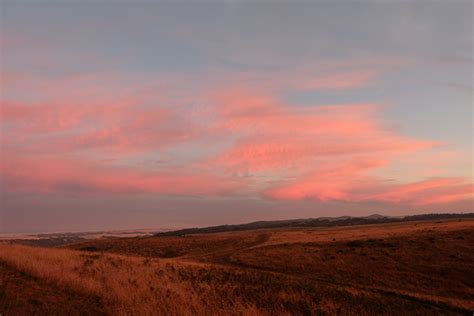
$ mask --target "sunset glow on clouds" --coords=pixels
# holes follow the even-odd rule
[[[394,202],[405,200],[416,203],[446,202],[470,197],[473,188],[461,179],[442,178],[435,180],[422,179],[416,183],[385,184],[386,180],[367,175],[368,171],[393,163],[407,155],[440,145],[435,141],[404,137],[386,127],[376,114],[384,105],[358,104],[317,105],[313,107],[299,107],[284,103],[278,97],[262,92],[231,88],[203,93],[201,111],[189,105],[168,106],[166,99],[162,99],[159,92],[147,94],[131,90],[129,95],[120,95],[120,91],[92,91],[88,98],[77,85],[82,79],[61,79],[56,90],[51,82],[43,96],[32,101],[4,100],[2,119],[4,126],[4,160],[2,172],[7,190],[49,194],[131,194],[139,192],[185,195],[221,195],[238,194],[239,190],[259,187],[251,193],[263,198],[296,200],[300,199],[360,201],[370,199]],[[192,152],[195,143],[199,143],[201,153],[192,159],[176,165],[161,166],[159,171],[149,166],[131,165],[127,160],[161,156],[160,151],[171,151],[178,146]],[[359,87],[360,82],[344,83],[345,90]],[[223,148],[216,152],[212,139],[218,139]],[[90,75],[86,79],[99,85],[101,78]],[[334,86],[341,88],[339,80]],[[413,195],[420,192],[424,193],[418,197]],[[333,88],[329,82],[325,88]],[[22,87],[14,86],[11,91]]]
[[[86,199],[143,194],[205,199],[258,200],[272,203],[291,202],[297,210],[299,201],[310,201],[314,204],[332,202],[352,203],[361,206],[376,202],[389,207],[439,209],[440,205],[448,211],[456,211],[461,201],[468,212],[473,200],[472,171],[454,164],[452,154],[463,157],[465,148],[457,148],[445,138],[415,135],[403,131],[404,122],[386,115],[397,106],[397,99],[384,94],[359,96],[365,91],[386,85],[386,81],[418,63],[416,57],[390,54],[370,58],[349,56],[330,59],[321,55],[305,56],[306,64],[295,66],[282,65],[271,70],[248,66],[210,66],[204,71],[193,64],[184,69],[151,71],[110,67],[103,57],[100,42],[92,43],[86,54],[80,45],[75,53],[65,46],[64,51],[48,49],[40,40],[47,32],[18,34],[11,27],[2,32],[5,55],[2,70],[2,153],[1,176],[6,208],[9,197],[32,196],[55,200],[56,196]],[[433,174],[416,175],[411,170],[426,168],[431,151],[438,153],[430,159],[438,168]],[[94,60],[88,70],[69,70],[84,58]],[[115,44],[110,42],[110,57],[116,64],[120,56],[111,51]],[[201,43],[194,48],[202,54],[210,48]],[[242,64],[250,57],[242,47]],[[397,170],[396,177],[383,171],[387,169]],[[228,59],[233,60],[239,56],[233,52]],[[355,95],[354,100],[337,97]],[[299,94],[304,102],[290,96]],[[405,167],[405,161],[410,161],[412,169]],[[37,45],[39,56],[33,55]],[[57,63],[50,64],[57,54]],[[325,96],[320,101],[315,95]]]

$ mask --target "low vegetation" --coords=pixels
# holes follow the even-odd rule
[[[297,219],[291,220],[267,221],[261,221],[244,224],[232,225],[225,225],[197,228],[188,228],[179,230],[156,233],[156,236],[183,236],[189,234],[196,234],[228,232],[243,231],[258,229],[292,228],[297,227],[340,227],[358,225],[368,225],[392,223],[398,223],[428,220],[439,220],[469,218],[474,218],[474,213],[437,213],[435,214],[425,214],[397,217],[386,216],[375,214],[363,217],[355,217],[347,216],[327,218],[328,217],[318,218]]]
[[[359,315],[392,314],[465,314],[474,311],[474,220],[414,223],[320,229],[266,230],[180,237],[153,237],[98,240],[75,244],[62,248],[46,248],[12,244],[0,244],[0,315],[29,314],[40,311],[40,306],[51,307],[42,311],[47,314],[172,315],[306,315],[329,314]],[[57,299],[69,300],[70,304],[55,305],[42,291],[49,293],[67,293]],[[32,293],[31,284],[39,290]],[[77,310],[70,310],[71,306],[77,306]]]

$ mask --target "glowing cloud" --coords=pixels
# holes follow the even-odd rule
[[[472,184],[461,178],[420,179],[415,183],[391,182],[373,174],[377,169],[397,163],[398,159],[438,146],[437,142],[408,138],[387,127],[379,117],[382,106],[375,104],[348,104],[301,106],[286,103],[266,89],[231,88],[210,89],[179,103],[179,92],[156,88],[153,83],[144,82],[140,89],[127,86],[113,76],[87,76],[44,81],[36,86],[36,80],[25,80],[33,99],[17,97],[22,85],[16,81],[2,103],[3,147],[5,157],[1,170],[5,190],[13,192],[35,192],[41,194],[99,195],[145,193],[206,196],[241,194],[276,200],[312,200],[326,201],[339,200],[356,202],[375,201],[413,204],[447,203],[472,197]],[[350,89],[372,81],[375,73],[368,71],[343,76],[338,73],[310,79],[301,89]],[[142,162],[157,160],[164,151],[170,152],[172,162],[161,165],[159,170]],[[77,93],[77,85],[88,82],[82,93]],[[189,104],[189,100],[200,103],[198,110]],[[217,148],[211,140],[219,140]]]

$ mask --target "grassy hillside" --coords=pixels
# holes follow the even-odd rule
[[[259,221],[250,223],[234,225],[223,225],[198,228],[190,228],[164,232],[156,233],[156,236],[180,236],[192,234],[217,233],[222,232],[242,231],[258,229],[283,228],[300,227],[338,227],[358,225],[366,225],[390,223],[410,222],[414,221],[433,220],[459,219],[464,218],[474,218],[474,213],[463,213],[459,214],[447,213],[436,213],[434,214],[426,214],[397,217],[392,217],[375,214],[363,217],[354,217],[348,216],[299,219],[272,221]]]
[[[52,291],[78,294],[74,297],[82,303],[75,303],[86,314],[104,313],[111,315],[139,314],[200,315],[302,315],[335,314],[353,315],[406,314],[428,315],[439,314],[467,314],[474,311],[474,221],[469,220],[439,222],[403,223],[352,227],[279,229],[187,236],[132,238],[92,241],[71,245],[66,248],[46,248],[4,244],[0,246],[0,261],[4,269],[19,274],[27,280],[13,287],[11,278],[0,277],[0,314],[9,315],[28,314],[38,306],[51,306],[50,313],[63,314],[64,307],[51,305],[43,294],[42,287]],[[24,291],[20,287],[31,288]]]

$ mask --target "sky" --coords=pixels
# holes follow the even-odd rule
[[[174,228],[239,223],[262,220],[369,214],[400,215],[435,212],[474,212],[473,175],[473,1],[205,1],[49,1],[3,0],[0,4],[1,127],[0,142],[0,233],[19,233],[154,228]]]

